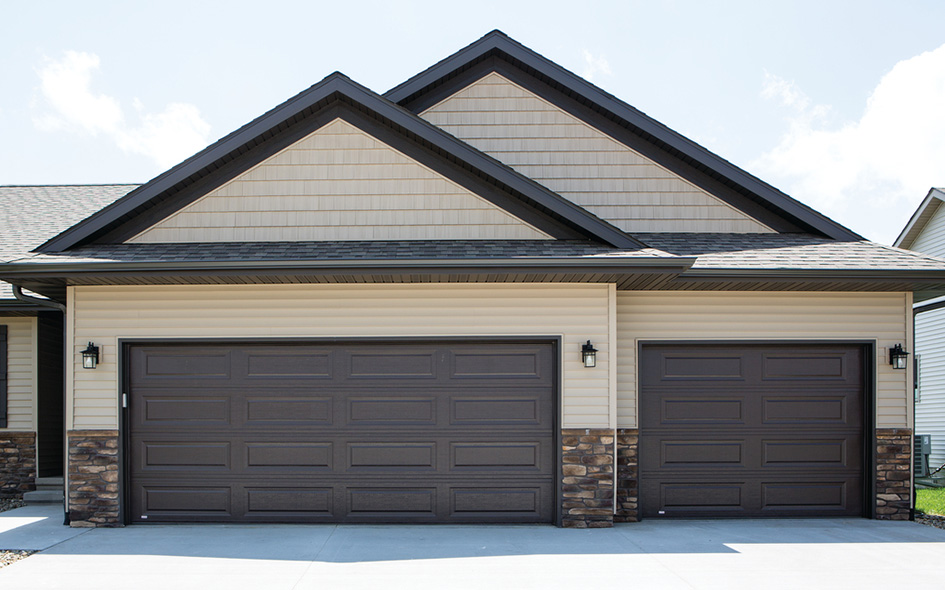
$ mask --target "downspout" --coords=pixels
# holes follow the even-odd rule
[[[915,509],[917,502],[917,492],[915,482],[915,440],[916,430],[915,426],[916,406],[916,390],[920,383],[917,361],[915,321],[918,314],[925,311],[930,311],[942,307],[945,302],[939,302],[935,304],[923,307],[917,307],[913,304],[912,323],[912,341],[909,345],[913,353],[913,370],[914,374],[913,381],[912,403],[913,407],[913,438],[911,442],[912,478],[911,482],[912,494],[912,503],[910,508],[909,521],[915,521]]]
[[[57,310],[62,313],[63,319],[63,390],[62,394],[63,400],[63,413],[67,407],[66,400],[66,380],[68,356],[66,352],[68,348],[66,324],[66,306],[52,300],[25,295],[22,291],[22,287],[12,284],[12,293],[16,299],[23,302]],[[63,525],[70,525],[68,505],[68,491],[66,483],[68,475],[68,436],[65,430],[67,422],[65,414],[63,417],[63,497]],[[36,399],[38,405],[38,392],[36,392]],[[37,474],[38,472],[38,455],[37,457]]]
[[[56,309],[65,314],[66,312],[66,306],[60,303],[47,299],[29,296],[24,294],[21,287],[17,285],[12,285],[12,291],[15,298],[25,303]]]

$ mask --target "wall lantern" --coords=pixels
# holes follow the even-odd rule
[[[582,356],[584,367],[591,368],[596,367],[596,358],[597,348],[596,350],[589,339],[586,344],[582,345]]]
[[[95,369],[99,361],[99,347],[95,346],[92,342],[89,342],[87,348],[81,352],[82,356],[82,365],[84,369]]]
[[[890,363],[894,369],[906,369],[907,365],[907,358],[910,353],[907,352],[903,349],[901,344],[897,344],[889,350]]]

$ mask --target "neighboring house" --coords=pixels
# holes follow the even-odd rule
[[[1,278],[66,305],[67,361],[68,512],[73,525],[178,522],[539,522],[598,527],[644,517],[857,516],[908,519],[911,499],[912,372],[891,367],[888,349],[911,343],[913,301],[945,294],[945,261],[869,242],[498,32],[493,32],[381,96],[336,73],[0,269]]]
[[[921,357],[918,370],[919,380],[915,402],[915,434],[931,434],[930,468],[934,469],[945,464],[945,308],[945,300],[937,298],[915,305],[915,353]],[[945,258],[945,208],[941,207],[945,197],[945,189],[932,188],[911,218],[893,245],[897,247],[939,257]]]
[[[62,477],[64,462],[63,413],[63,317],[59,310],[15,299],[11,284],[0,282],[0,449],[0,495],[21,494],[34,488],[36,477]],[[138,185],[84,185],[80,186],[0,186],[0,261],[5,261],[37,246],[127,193]]]

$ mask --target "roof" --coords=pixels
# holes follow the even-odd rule
[[[138,186],[133,184],[108,184],[100,185],[0,186],[0,261],[7,261],[15,255],[35,248],[56,234],[74,225],[94,212],[113,202]],[[0,300],[13,298],[10,285],[0,281]]]
[[[942,203],[945,199],[945,189],[933,187],[919,206],[910,218],[900,234],[893,243],[894,246],[907,249],[912,247],[915,241],[924,229]]]
[[[636,235],[653,248],[675,255],[697,257],[692,269],[799,270],[944,270],[945,260],[868,241],[842,242],[808,234],[722,234],[653,233]]]
[[[494,240],[281,242],[152,243],[96,244],[56,253],[23,253],[11,261],[18,266],[62,265],[91,267],[116,263],[131,266],[140,263],[190,263],[344,261],[425,261],[448,260],[484,261],[504,259],[534,260],[647,259],[679,260],[690,259],[690,269],[740,270],[765,272],[778,270],[801,271],[945,271],[945,260],[915,252],[867,241],[843,242],[808,234],[680,233],[636,234],[647,245],[631,249],[619,248],[590,241],[568,240]]]
[[[655,289],[825,291],[914,291],[917,301],[945,293],[945,260],[866,241],[843,242],[808,234],[640,234],[649,246],[625,249],[587,241],[565,240],[302,242],[134,244],[93,244],[58,253],[28,253],[3,268],[4,275],[52,298],[60,298],[66,284],[180,284],[426,282],[613,282],[621,289]]]
[[[498,71],[515,82],[537,91],[544,98],[667,167],[753,217],[780,231],[814,233],[840,240],[862,240],[861,236],[782,192],[669,128],[596,86],[510,38],[496,29],[473,43],[385,93],[385,97],[415,112],[424,110],[491,71]]]
[[[405,152],[527,222],[559,238],[595,239],[618,247],[639,247],[639,243],[622,231],[584,209],[417,116],[336,72],[130,193],[92,216],[41,245],[39,250],[45,252],[61,251],[99,241],[120,242],[192,202],[207,192],[312,132],[338,116]]]

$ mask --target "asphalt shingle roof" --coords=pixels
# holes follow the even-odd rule
[[[25,256],[21,262],[77,263],[82,262],[203,262],[341,260],[490,259],[521,258],[630,257],[657,257],[674,258],[674,256],[655,249],[622,250],[589,241],[551,240],[456,240],[452,241],[353,241],[319,242],[191,243],[157,244],[117,244],[84,246],[67,252]]]
[[[842,242],[806,234],[726,234],[656,233],[636,235],[650,248],[625,250],[587,241],[515,240],[288,242],[136,244],[113,244],[91,245],[60,253],[40,254],[25,253],[16,261],[25,263],[190,262],[342,260],[369,260],[390,261],[450,259],[567,258],[656,258],[697,257],[692,269],[772,270],[945,270],[944,260],[867,241]]]
[[[134,189],[139,185],[121,184],[106,185],[8,186],[0,186],[0,261],[7,261],[33,249]],[[10,285],[0,281],[0,299],[12,298]]]
[[[697,256],[693,269],[850,270],[945,270],[945,260],[868,241],[844,242],[807,234],[736,234],[651,233],[634,235],[649,246],[677,256]]]

